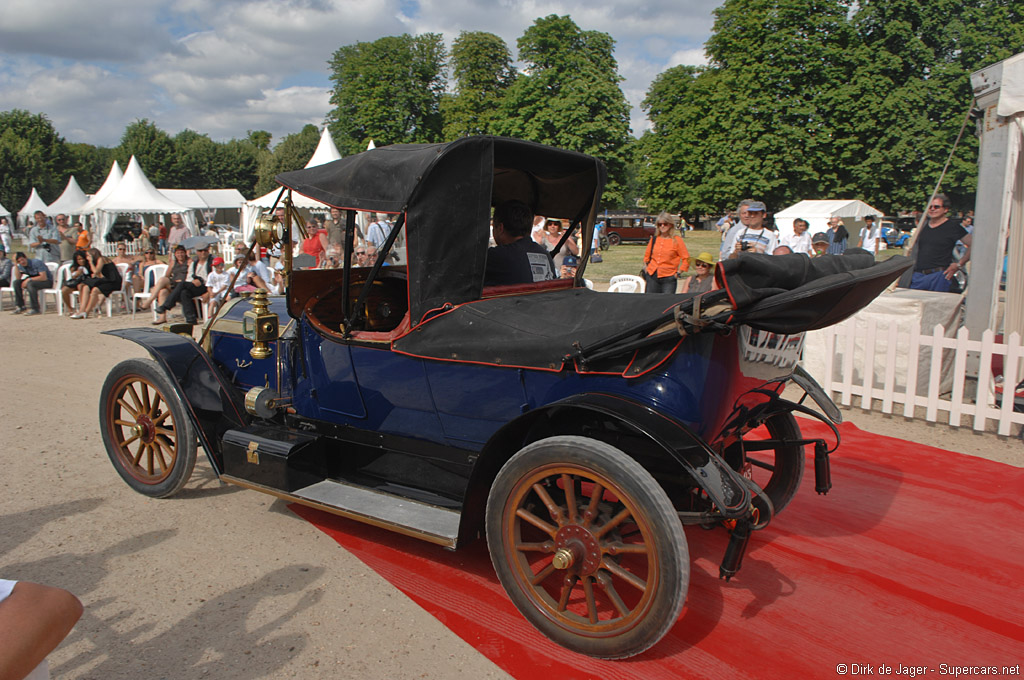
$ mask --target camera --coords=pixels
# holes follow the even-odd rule
[[[747,242],[741,242],[740,245],[740,250],[743,251],[747,251],[752,249],[751,243]]]

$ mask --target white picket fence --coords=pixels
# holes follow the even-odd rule
[[[943,327],[937,324],[930,335],[922,334],[916,325],[912,325],[909,332],[898,332],[896,323],[882,323],[870,318],[867,323],[850,320],[824,330],[825,352],[825,376],[817,376],[823,387],[840,404],[851,407],[858,398],[860,408],[889,414],[899,412],[911,418],[923,416],[929,422],[944,422],[956,427],[967,425],[978,431],[985,431],[993,420],[998,434],[1006,436],[1014,432],[1013,424],[1024,425],[1024,414],[1013,410],[1013,394],[1024,368],[1024,347],[1017,332],[998,342],[993,331],[985,331],[980,340],[970,340],[968,328],[960,327],[954,337],[947,337]],[[977,397],[969,393],[967,376],[968,356],[971,352],[977,355]],[[1002,357],[1004,381],[998,381],[992,370],[993,357]],[[996,382],[1005,382],[1007,398],[996,398]]]

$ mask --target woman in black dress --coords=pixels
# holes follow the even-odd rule
[[[79,313],[72,315],[72,319],[79,319],[88,318],[89,314],[94,311],[99,315],[98,309],[103,300],[113,292],[122,288],[122,278],[116,264],[102,255],[99,249],[92,247],[89,251],[89,259],[93,275],[84,282],[89,287],[88,298],[82,306]]]

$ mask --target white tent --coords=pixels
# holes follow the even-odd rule
[[[65,189],[59,198],[53,203],[48,206],[48,215],[64,214],[71,215],[78,215],[82,214],[82,208],[88,201],[86,194],[82,191],[73,175],[69,179]]]
[[[98,222],[97,233],[101,238],[105,237],[119,214],[132,214],[155,213],[159,214],[176,213],[182,214],[187,225],[194,235],[195,231],[194,215],[190,209],[166,197],[157,190],[145,175],[136,158],[133,156],[121,180],[109,195],[95,206]]]
[[[872,215],[880,218],[883,213],[879,210],[862,201],[854,199],[837,199],[833,200],[803,200],[779,212],[774,215],[776,226],[780,237],[793,234],[793,222],[797,217],[808,221],[810,234],[827,231],[828,221],[833,216],[843,217],[843,223],[850,235],[851,245],[855,246],[860,229],[865,226],[863,216]]]
[[[1,204],[0,205],[0,217],[6,217],[10,218],[11,213]]]
[[[333,161],[338,160],[342,157],[329,133],[328,128],[324,127],[320,141],[313,155],[307,163],[305,168],[315,167]]]
[[[48,207],[38,194],[33,186],[30,196],[28,200],[18,213],[17,220],[17,225],[20,230],[25,231],[29,220],[35,211],[40,210],[45,213]]]
[[[237,189],[159,189],[160,193],[179,204],[201,212],[204,222],[210,220],[220,223],[238,223],[245,203],[244,197]]]
[[[105,199],[114,189],[123,177],[123,173],[116,159],[112,165],[107,177],[96,194],[91,197],[80,209],[83,214],[90,214],[94,212],[97,205]]]
[[[262,196],[244,203],[242,211],[242,230],[243,236],[247,242],[251,234],[251,226],[264,210],[273,207],[280,192],[280,187]],[[325,127],[317,148],[313,155],[304,167],[310,168],[340,159],[341,155],[329,134],[329,130]],[[292,200],[294,206],[304,212],[323,212],[328,210],[328,206],[318,201],[293,193]]]

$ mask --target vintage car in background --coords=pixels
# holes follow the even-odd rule
[[[655,231],[655,216],[637,211],[632,212],[618,212],[606,213],[598,217],[605,225],[605,233],[611,246],[618,245],[623,242],[647,242]]]
[[[810,458],[816,491],[826,493],[830,487],[829,455],[839,440],[802,437],[794,412],[838,423],[838,409],[798,365],[804,331],[836,323],[868,303],[907,267],[903,257],[876,264],[868,253],[837,257],[743,255],[722,264],[717,276],[722,289],[701,295],[634,295],[591,291],[583,285],[586,252],[575,278],[484,288],[491,208],[511,198],[525,201],[538,213],[570,220],[588,245],[605,179],[605,166],[593,157],[514,139],[471,136],[448,144],[384,146],[317,167],[281,174],[283,206],[293,192],[345,210],[348,236],[340,269],[292,270],[286,238],[287,295],[232,300],[202,329],[185,326],[109,331],[146,347],[153,360],[130,359],[114,366],[101,390],[100,425],[109,458],[124,481],[140,493],[159,498],[173,495],[189,480],[200,444],[220,480],[453,548],[485,537],[498,577],[519,611],[545,635],[576,652],[607,658],[629,657],[651,647],[677,622],[688,588],[690,564],[684,527],[722,528],[730,537],[719,568],[724,578],[736,575],[752,533],[769,525],[794,497]],[[373,267],[352,267],[354,225],[361,210],[390,214],[396,222]],[[288,206],[284,225],[261,217],[252,241],[265,245],[281,239],[297,215]],[[406,264],[386,266],[387,253],[404,238]],[[794,403],[781,395],[791,381],[811,397]]]

